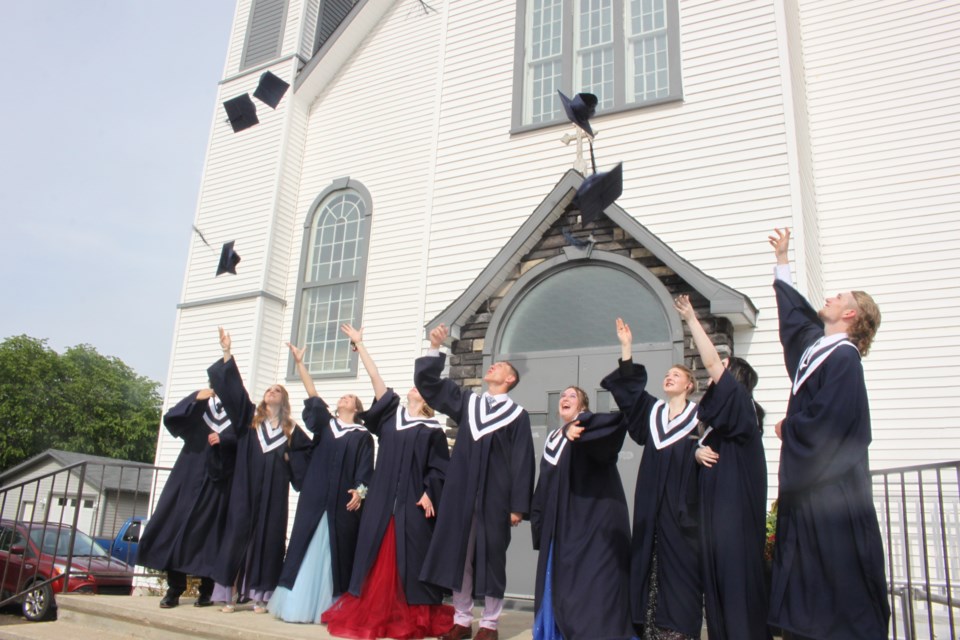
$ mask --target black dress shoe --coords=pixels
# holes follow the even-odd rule
[[[213,601],[209,595],[200,595],[197,599],[194,604],[195,607],[208,607],[213,605]]]
[[[159,604],[160,608],[165,609],[169,609],[177,607],[179,604],[179,594],[171,593],[169,590],[161,600]]]

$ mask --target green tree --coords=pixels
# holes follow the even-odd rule
[[[153,461],[162,400],[159,393],[159,383],[139,375],[119,359],[102,355],[89,345],[70,347],[61,355],[47,346],[46,341],[22,335],[8,338],[0,344],[0,469],[7,468],[49,448],[148,462]]]

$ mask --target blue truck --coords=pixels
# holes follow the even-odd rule
[[[131,565],[136,564],[138,544],[143,527],[147,518],[143,516],[134,516],[126,520],[113,538],[98,537],[94,540],[103,547],[111,556]]]

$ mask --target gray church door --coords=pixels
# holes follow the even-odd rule
[[[558,426],[557,410],[560,393],[572,384],[583,388],[589,396],[591,410],[595,413],[618,410],[610,394],[599,387],[602,378],[616,369],[620,351],[614,324],[616,316],[623,317],[631,327],[634,337],[634,359],[647,367],[649,392],[661,396],[661,382],[668,369],[682,355],[682,343],[677,338],[677,323],[664,307],[670,296],[655,279],[641,277],[616,265],[608,265],[593,260],[546,271],[504,304],[488,335],[496,346],[495,360],[509,359],[521,375],[521,382],[511,393],[512,398],[526,408],[530,415],[538,470],[546,435]],[[533,598],[538,554],[533,549],[529,522],[524,522],[514,530],[507,561],[507,592],[510,597]],[[618,461],[622,481],[632,517],[633,497],[642,449],[627,436]]]

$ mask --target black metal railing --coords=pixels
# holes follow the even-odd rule
[[[157,496],[158,481],[169,469],[140,464],[83,461],[0,488],[0,578],[3,586],[0,607],[15,601],[22,602],[27,594],[50,594],[74,590],[107,593],[130,592],[128,587],[134,576],[151,574],[134,572],[135,556],[101,558],[103,565],[92,571],[91,560],[79,560],[81,555],[92,555],[100,551],[83,548],[89,543],[81,534],[113,540],[128,519],[146,518],[151,510],[151,496]]]
[[[960,461],[872,471],[874,496],[885,547],[888,587],[891,604],[890,638],[913,640],[919,638],[956,638],[960,620],[960,592],[956,591],[960,570]]]

